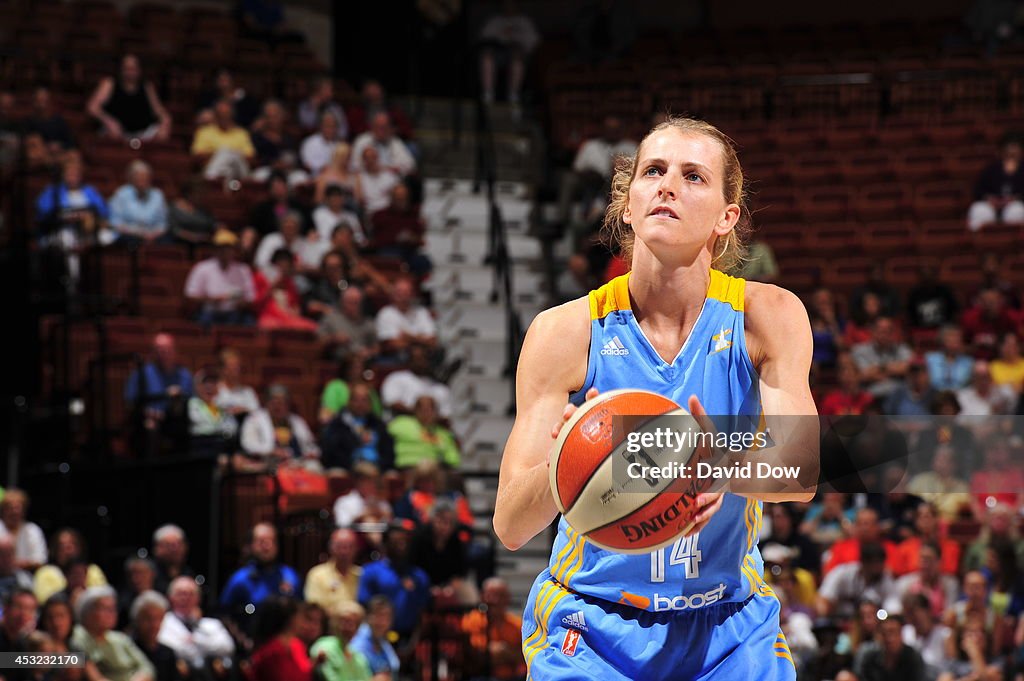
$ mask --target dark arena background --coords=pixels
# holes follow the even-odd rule
[[[963,418],[1021,415],[1024,186],[1024,3],[998,0],[836,3],[744,0],[507,2],[427,0],[417,2],[0,0],[0,237],[6,322],[0,419],[0,652],[86,652],[94,660],[86,671],[0,669],[1,678],[222,679],[523,679],[519,618],[532,580],[547,563],[552,535],[543,533],[514,554],[502,548],[491,527],[499,463],[514,414],[513,372],[525,329],[541,309],[580,296],[627,269],[597,238],[615,153],[631,153],[647,130],[669,113],[703,117],[736,140],[756,229],[741,276],[789,287],[805,301],[814,333],[813,390],[823,416],[892,415],[921,418],[919,429],[899,430],[926,465],[887,487],[823,486],[810,504],[765,504],[760,540],[767,578],[782,603],[782,624],[801,679],[1019,679],[1024,668],[1024,539],[1020,536],[1024,441],[1014,419],[1006,428]],[[864,428],[862,445],[880,447],[895,430]],[[334,633],[363,653],[367,664],[347,660]]]

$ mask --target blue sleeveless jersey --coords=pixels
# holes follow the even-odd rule
[[[710,416],[746,416],[756,424],[761,415],[758,376],[750,360],[744,337],[744,281],[711,269],[710,285],[697,321],[672,364],[664,362],[647,339],[632,312],[628,289],[628,273],[589,293],[592,330],[586,380],[581,390],[569,397],[577,405],[591,386],[602,392],[620,388],[643,389],[662,394],[685,408],[690,395],[696,395]],[[761,502],[726,493],[722,507],[700,532],[650,554],[630,555],[599,549],[576,532],[561,517],[548,568],[554,580],[576,593],[655,612],[696,610],[713,603],[742,602],[754,595],[774,595],[763,579],[763,563],[757,546],[762,514]]]

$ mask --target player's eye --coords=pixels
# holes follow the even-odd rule
[[[703,182],[703,178],[698,173],[692,172],[686,175],[687,181],[697,183]]]
[[[661,170],[656,166],[649,166],[644,172],[644,176],[653,176],[656,174],[660,174]]]

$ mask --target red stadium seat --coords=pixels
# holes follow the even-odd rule
[[[863,228],[859,223],[851,222],[819,223],[807,228],[808,245],[807,247],[810,252],[826,255],[831,254],[848,254],[860,252],[862,247]]]
[[[869,222],[864,225],[864,233],[863,238],[865,251],[872,253],[905,253],[916,248],[915,236],[916,226],[914,222],[907,220],[895,220],[880,222]]]
[[[915,235],[918,252],[939,255],[961,253],[970,246],[971,240],[964,219],[946,219],[944,220],[927,220],[920,223]]]
[[[867,281],[868,275],[874,263],[873,258],[863,257],[838,258],[829,262],[828,266],[824,268],[824,282],[827,286],[841,290],[849,290]]]

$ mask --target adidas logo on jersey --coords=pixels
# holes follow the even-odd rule
[[[618,336],[614,336],[612,340],[608,341],[603,347],[600,352],[601,355],[622,356],[626,356],[630,354],[629,350],[623,345]]]
[[[584,614],[581,610],[565,616],[561,619],[561,623],[568,628],[575,628],[581,631],[588,631],[588,629],[584,618]]]

